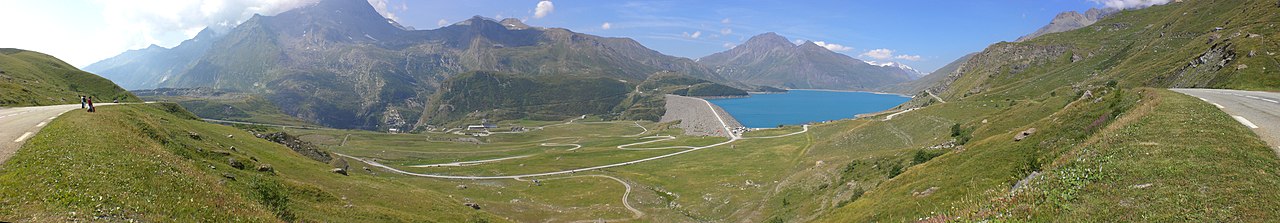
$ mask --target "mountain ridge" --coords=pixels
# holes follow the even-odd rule
[[[749,84],[795,89],[806,88],[844,90],[868,90],[883,86],[907,81],[911,79],[908,71],[895,67],[885,67],[873,65],[849,56],[831,51],[810,41],[796,45],[777,33],[769,32],[757,35],[731,49],[700,58],[698,62],[706,66],[714,68],[717,73],[726,78]]]
[[[172,50],[158,50],[144,57],[125,54],[89,66],[133,88],[181,88],[206,87],[262,94],[289,115],[330,127],[370,129],[412,129],[413,126],[393,126],[385,123],[428,123],[419,119],[421,114],[439,109],[430,107],[430,97],[451,77],[465,72],[478,71],[519,74],[534,77],[556,76],[576,79],[601,77],[619,80],[633,85],[660,71],[671,71],[740,88],[752,87],[724,78],[693,60],[666,55],[648,48],[632,39],[603,37],[573,32],[567,29],[531,27],[513,19],[497,20],[478,16],[441,28],[430,30],[406,30],[388,22],[366,2],[358,0],[327,0],[271,16],[256,15],[212,41],[195,41],[189,44],[181,44],[173,49],[192,49],[189,54],[179,54]],[[409,119],[402,122],[387,119]]]

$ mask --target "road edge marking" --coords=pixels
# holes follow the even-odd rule
[[[16,142],[21,142],[34,135],[34,134],[35,133],[27,131],[29,132],[26,132],[18,138],[12,142],[18,143]]]
[[[1225,107],[1217,103],[1215,103],[1209,102],[1218,108],[1220,109],[1224,109]]]
[[[1259,127],[1245,118],[1241,116],[1237,116],[1233,115],[1232,117],[1238,121],[1239,122],[1250,128],[1255,129],[1259,128]]]
[[[42,127],[48,124],[48,122],[41,122],[37,124],[36,127]]]

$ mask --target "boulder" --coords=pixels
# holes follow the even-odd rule
[[[339,168],[335,168],[331,169],[332,174],[333,173],[345,175],[349,175],[348,174],[346,170],[347,169]]]
[[[1014,141],[1020,141],[1034,134],[1037,130],[1036,128],[1030,128],[1014,136]]]
[[[460,190],[469,188],[465,185],[460,185],[462,184],[456,186],[456,188]]]
[[[919,198],[926,197],[932,194],[938,190],[939,189],[941,188],[937,187],[930,187],[923,191],[915,192],[912,193],[912,195]]]
[[[228,179],[233,181],[236,180],[236,176],[234,174],[230,173],[224,173],[222,174],[224,178]]]
[[[202,136],[196,132],[188,131],[188,135],[191,139],[198,140],[202,140]]]
[[[473,203],[464,203],[464,205],[472,208],[476,210],[480,210],[481,208],[479,204]]]
[[[245,164],[237,159],[233,157],[229,157],[228,160],[228,164],[232,167],[238,169],[243,169],[245,168]]]
[[[269,164],[259,164],[256,169],[257,171],[264,172],[274,172],[274,167]]]

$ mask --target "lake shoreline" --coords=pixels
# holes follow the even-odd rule
[[[786,89],[789,91],[795,90],[800,91],[817,91],[834,92],[838,92],[861,93],[867,93],[885,95],[893,95],[905,97],[912,98],[912,96],[903,94],[895,93],[882,92],[870,91],[848,90],[821,89]]]
[[[855,119],[861,114],[872,114],[885,111],[909,101],[911,97],[899,94],[859,91],[795,89],[790,89],[788,94],[761,94],[746,98],[734,98],[712,99],[707,100],[717,106],[731,117],[737,120],[742,126],[750,128],[772,128],[782,125],[796,125],[837,120]]]

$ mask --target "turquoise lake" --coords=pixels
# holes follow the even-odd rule
[[[849,92],[806,90],[792,90],[787,93],[781,94],[754,94],[747,98],[707,99],[711,102],[721,107],[747,128],[772,128],[781,125],[794,125],[815,122],[852,118],[859,114],[873,113],[888,109],[904,103],[911,98],[898,95],[869,93],[865,92]]]

